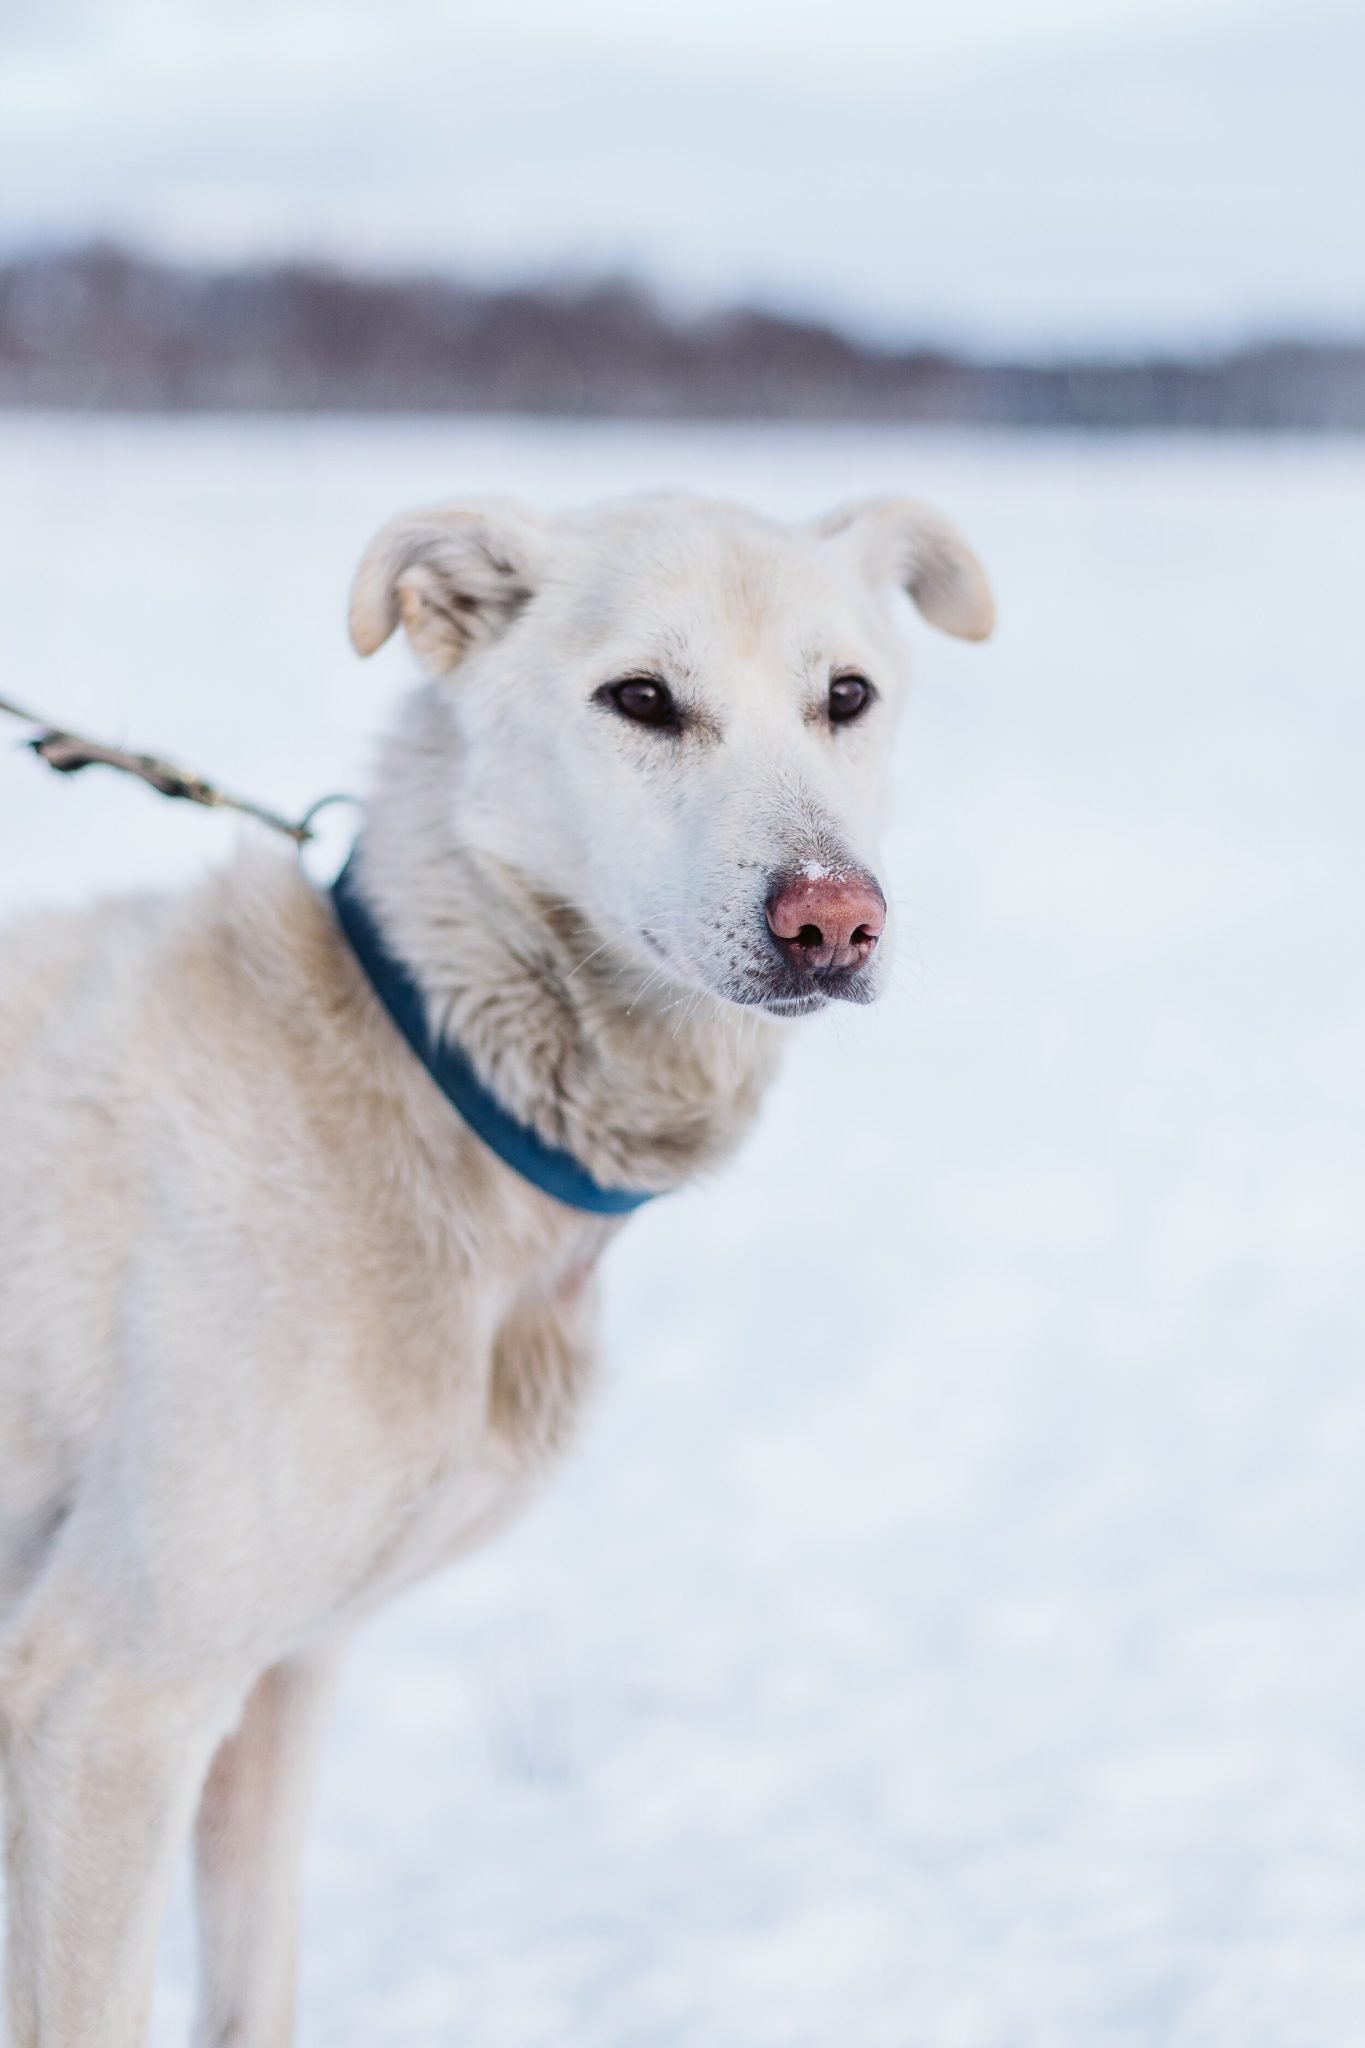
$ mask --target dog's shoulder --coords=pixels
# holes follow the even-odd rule
[[[15,1102],[32,1104],[45,1093],[68,1099],[105,1086],[139,1002],[143,981],[142,962],[155,951],[169,914],[169,898],[148,895],[114,898],[75,909],[32,910],[0,929],[0,1117]]]

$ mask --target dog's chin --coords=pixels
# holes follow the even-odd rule
[[[836,1001],[866,1006],[877,999],[878,987],[866,974],[857,971],[829,976],[814,976],[788,971],[772,975],[754,976],[717,992],[732,1004],[747,1010],[759,1010],[773,1017],[786,1020],[814,1015]]]
[[[824,992],[816,988],[800,994],[747,997],[742,999],[742,1007],[757,1009],[770,1016],[785,1020],[790,1020],[812,1015],[824,1009],[832,998]]]
[[[650,930],[641,934],[655,960],[665,963],[677,985],[698,995],[708,995],[719,1004],[786,1020],[814,1015],[836,1001],[865,1006],[878,999],[881,977],[865,967],[827,975],[808,974],[786,966],[761,964],[719,977],[700,964],[684,963]]]

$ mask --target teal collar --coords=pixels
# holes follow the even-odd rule
[[[332,887],[332,900],[342,930],[381,1005],[439,1088],[478,1137],[514,1171],[542,1191],[567,1206],[593,1214],[611,1216],[628,1214],[652,1198],[649,1193],[601,1186],[571,1153],[545,1143],[532,1128],[513,1117],[479,1078],[462,1048],[435,1035],[429,1026],[426,999],[410,972],[393,956],[356,885],[351,857]]]

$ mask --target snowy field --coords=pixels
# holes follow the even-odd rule
[[[896,991],[878,1011],[808,1028],[747,1154],[721,1181],[645,1211],[610,1258],[607,1383],[578,1452],[532,1517],[475,1563],[407,1599],[356,1642],[326,1758],[307,1873],[303,2043],[316,2048],[1350,2048],[1365,2041],[1365,639],[1365,448],[930,438],[881,432],[673,431],[524,424],[146,424],[0,420],[0,692],[181,757],[286,807],[356,781],[406,667],[401,649],[361,666],[341,632],[346,578],[371,528],[408,502],[494,488],[555,502],[674,482],[801,514],[863,491],[908,488],[953,510],[996,575],[1003,628],[984,652],[920,635],[920,683],[903,738],[890,873],[903,931]],[[0,748],[0,901],[8,905],[146,879],[172,883],[225,851],[231,828],[106,777],[63,782]],[[168,1930],[157,2042],[184,2041],[191,1934],[183,1895]]]

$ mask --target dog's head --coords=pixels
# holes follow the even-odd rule
[[[874,861],[885,774],[907,657],[900,619],[908,596],[930,623],[969,640],[985,637],[994,622],[991,595],[979,562],[947,519],[919,503],[890,499],[853,506],[799,529],[701,500],[650,497],[551,520],[504,501],[437,506],[399,517],[377,535],[357,572],[350,611],[351,638],[362,655],[375,651],[401,622],[425,668],[448,690],[459,741],[458,785],[449,792],[462,842],[577,910],[604,941],[684,986],[779,1015],[801,1014],[832,998],[867,1002],[878,992],[886,949],[886,906]]]

